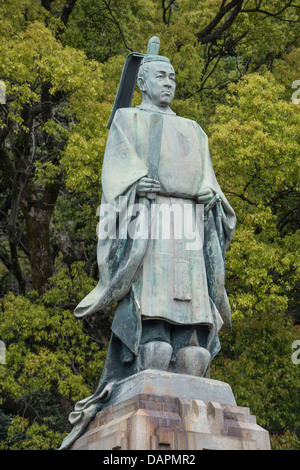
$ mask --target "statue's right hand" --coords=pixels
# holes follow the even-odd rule
[[[146,197],[148,193],[151,193],[155,195],[160,189],[160,182],[157,180],[148,177],[144,177],[139,180],[137,187],[137,192],[138,196],[142,197]]]

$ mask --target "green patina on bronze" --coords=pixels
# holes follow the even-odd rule
[[[126,61],[109,125],[110,129],[102,169],[102,204],[109,203],[118,211],[119,196],[125,197],[128,207],[138,202],[144,209],[146,238],[122,238],[98,240],[99,281],[97,287],[75,308],[75,315],[80,318],[99,312],[117,301],[118,305],[112,325],[112,334],[105,366],[96,393],[76,404],[74,412],[70,416],[70,422],[75,426],[60,448],[68,448],[83,431],[96,413],[109,405],[118,382],[148,367],[159,368],[173,372],[205,375],[209,361],[221,350],[218,335],[219,330],[230,331],[230,308],[225,289],[225,251],[233,237],[236,221],[235,214],[217,182],[210,159],[207,136],[196,122],[178,116],[169,108],[175,92],[175,72],[169,60],[159,55],[159,39],[151,38],[147,54],[132,53]],[[190,240],[187,233],[180,241],[173,235],[168,239],[152,239],[150,229],[159,225],[159,212],[151,219],[153,205],[171,207],[174,202],[180,207],[189,206],[190,222],[200,228],[205,243],[196,250],[185,249]],[[144,98],[139,106],[130,108],[132,93],[136,80]],[[117,224],[121,234],[132,220],[131,213],[118,219]],[[204,204],[204,218],[199,218],[196,208],[197,204]],[[124,108],[124,91],[126,87],[130,91]],[[199,361],[207,361],[199,367]]]

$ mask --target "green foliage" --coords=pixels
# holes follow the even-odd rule
[[[8,429],[6,439],[0,442],[0,450],[54,450],[59,448],[63,436],[59,433],[49,429],[47,425],[41,425],[37,423],[29,424],[29,421],[17,415],[12,421],[12,422]]]
[[[67,419],[75,401],[93,393],[104,365],[114,307],[83,322],[75,320],[72,310],[97,283],[96,243],[96,212],[101,200],[101,168],[108,131],[107,125],[126,55],[131,51],[146,52],[148,39],[155,34],[161,38],[161,54],[169,56],[176,70],[177,92],[172,107],[177,114],[197,121],[208,134],[213,163],[219,183],[237,214],[238,224],[234,239],[226,255],[226,281],[233,317],[233,334],[221,337],[222,350],[212,365],[212,377],[229,382],[240,406],[248,406],[260,423],[271,432],[272,449],[299,449],[299,435],[297,395],[299,391],[299,366],[291,362],[291,345],[299,330],[293,326],[299,322],[299,121],[300,105],[292,104],[292,83],[300,78],[298,33],[299,11],[293,3],[276,0],[261,7],[253,0],[243,2],[240,11],[232,9],[211,26],[224,6],[232,2],[183,0],[179,2],[133,1],[76,0],[70,16],[66,16],[66,0],[8,0],[0,3],[0,78],[6,85],[6,104],[0,104],[0,260],[1,295],[0,336],[7,346],[7,365],[0,365],[0,449],[56,449],[69,428]],[[133,105],[140,103],[140,93],[135,91]],[[42,271],[47,262],[50,269]]]
[[[258,424],[267,429],[274,438],[274,448],[286,447],[295,444],[295,448],[299,448],[299,394],[300,390],[299,373],[299,365],[292,362],[292,345],[297,337],[297,329],[294,328],[290,318],[275,310],[271,310],[234,320],[232,334],[222,336],[222,352],[212,361],[211,377],[218,380],[222,380],[230,384],[239,406],[249,407],[252,414],[256,415]]]
[[[288,431],[287,431],[282,435],[273,435],[270,440],[271,442],[271,449],[274,450],[299,450],[300,448],[300,443],[299,438],[295,433]]]
[[[11,38],[1,42],[0,52],[3,59],[0,68],[0,75],[6,83],[7,100],[11,102],[8,117],[16,126],[14,134],[18,135],[18,125],[25,130],[24,121],[20,113],[24,104],[30,104],[34,107],[40,102],[43,82],[50,83],[49,93],[53,97],[58,96],[62,97],[57,104],[56,115],[43,123],[41,130],[59,142],[68,142],[62,155],[60,165],[50,159],[45,161],[43,145],[40,150],[41,156],[35,160],[35,180],[40,184],[49,183],[62,172],[66,172],[67,184],[73,188],[80,188],[90,180],[99,184],[99,166],[105,143],[106,131],[106,125],[111,108],[103,102],[101,72],[100,63],[93,61],[88,61],[84,53],[67,46],[63,47],[61,43],[55,38],[50,30],[40,23],[35,22],[29,24],[24,32],[13,34]]]
[[[63,307],[66,302],[73,302],[75,304],[87,295],[95,286],[95,281],[84,272],[84,263],[80,262],[72,264],[70,272],[65,266],[59,270],[54,278],[50,279],[51,288],[41,297],[43,304]]]
[[[291,103],[281,99],[282,87],[277,85],[271,74],[264,76],[254,74],[249,76],[235,85],[230,85],[226,104],[217,106],[215,116],[209,128],[211,141],[213,163],[224,190],[230,197],[238,218],[238,227],[228,255],[227,274],[233,314],[239,316],[245,313],[256,311],[263,313],[275,307],[279,311],[285,311],[288,306],[288,294],[294,287],[299,275],[299,230],[297,230],[297,214],[299,187],[299,158],[300,144],[296,129],[299,125],[299,108]]]
[[[67,299],[77,301],[91,289],[91,281],[81,271],[79,266],[73,266],[73,282],[71,282],[65,271],[59,273],[52,288],[41,298],[37,298],[35,291],[30,294],[31,299],[11,294],[7,294],[3,300],[0,313],[0,335],[6,346],[6,364],[0,366],[0,405],[5,407],[12,402],[20,403],[18,408],[34,410],[30,417],[34,415],[38,422],[30,424],[29,420],[18,417],[12,420],[8,428],[6,439],[2,443],[3,448],[24,448],[47,449],[60,442],[67,423],[58,418],[65,413],[66,408],[70,411],[76,401],[92,393],[100,377],[106,354],[106,350],[95,341],[92,341],[82,322],[76,321],[73,313],[60,307]]]

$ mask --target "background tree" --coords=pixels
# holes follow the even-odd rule
[[[68,429],[67,417],[75,401],[93,392],[100,375],[110,335],[110,325],[114,308],[84,321],[75,321],[72,310],[97,282],[96,245],[96,211],[101,199],[101,167],[107,135],[107,124],[126,54],[133,50],[145,52],[150,36],[157,35],[161,38],[161,53],[169,56],[177,73],[177,90],[173,108],[178,114],[197,121],[208,134],[213,162],[220,184],[237,214],[238,224],[234,240],[227,254],[227,286],[233,315],[233,335],[222,338],[222,351],[212,365],[212,377],[230,382],[240,406],[249,406],[261,424],[271,431],[274,448],[299,448],[296,397],[298,386],[299,365],[291,363],[292,343],[298,337],[299,311],[299,106],[291,101],[292,83],[300,78],[299,7],[295,1],[241,0],[118,1],[110,0],[0,0],[0,78],[6,85],[6,102],[0,105],[0,248],[1,310],[0,337],[7,346],[7,365],[0,365],[1,414],[0,423],[1,448],[55,449]],[[137,92],[132,103],[137,104],[140,98]]]

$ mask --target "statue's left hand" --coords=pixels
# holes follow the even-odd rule
[[[155,195],[160,189],[160,182],[157,180],[148,177],[144,177],[139,180],[137,187],[137,192],[138,196],[143,197],[150,193]]]
[[[197,195],[197,202],[201,204],[208,204],[210,201],[214,196],[214,192],[209,188],[203,188]]]

